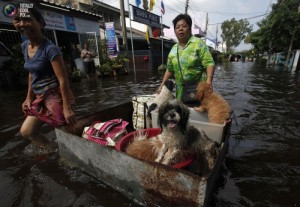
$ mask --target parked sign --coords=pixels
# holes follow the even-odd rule
[[[152,13],[139,8],[132,5],[133,16],[133,20],[150,26],[155,27],[160,27],[160,18],[159,16]]]

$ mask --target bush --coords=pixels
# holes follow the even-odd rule
[[[112,68],[109,62],[107,62],[102,64],[100,65],[102,66],[97,66],[96,69],[99,73],[101,76],[105,76],[109,75],[109,77],[112,73]]]

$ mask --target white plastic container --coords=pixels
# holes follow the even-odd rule
[[[193,109],[195,108],[189,108],[190,112],[190,116],[189,120],[190,124],[197,128],[197,129],[202,130],[206,133],[209,138],[221,144],[223,135],[224,128],[226,124],[226,122],[223,123],[225,124],[219,124],[209,123],[208,120],[207,112],[198,112]],[[151,112],[152,118],[152,127],[155,128],[159,127],[157,124],[158,113],[158,109],[155,110]]]

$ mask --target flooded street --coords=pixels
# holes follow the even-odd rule
[[[279,68],[260,66],[252,62],[235,62],[222,65],[216,70],[214,78],[214,90],[223,96],[229,103],[234,112],[235,118],[233,122],[229,148],[211,206],[223,207],[256,206],[292,207],[300,205],[299,191],[300,181],[300,144],[299,140],[300,128],[300,74]],[[18,90],[0,90],[0,113],[0,207],[21,206],[84,206],[124,207],[136,205],[116,191],[110,188],[92,176],[77,168],[64,165],[64,160],[60,159],[58,152],[46,157],[27,154],[29,142],[21,138],[18,130],[24,118],[21,109],[21,105],[26,95],[26,89]],[[72,87],[76,100],[76,113],[78,117],[98,111],[100,108],[118,104],[124,100],[130,100],[133,95],[154,93],[161,79],[162,74],[153,74],[145,72],[137,72],[136,78],[133,74],[112,78],[99,79],[92,83],[84,79],[79,83],[72,83]],[[55,140],[53,128],[44,127],[43,131],[50,139]]]

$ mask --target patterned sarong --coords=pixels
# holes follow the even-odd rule
[[[47,91],[43,94],[39,95],[37,95],[35,100],[34,100],[31,105],[31,109],[26,110],[26,115],[32,116],[36,116],[38,118],[42,121],[52,126],[57,127],[66,124],[66,121],[64,117],[63,110],[63,102],[60,90],[59,88],[55,88]],[[74,105],[74,98],[71,102],[73,107]],[[72,94],[71,97],[73,97]]]

